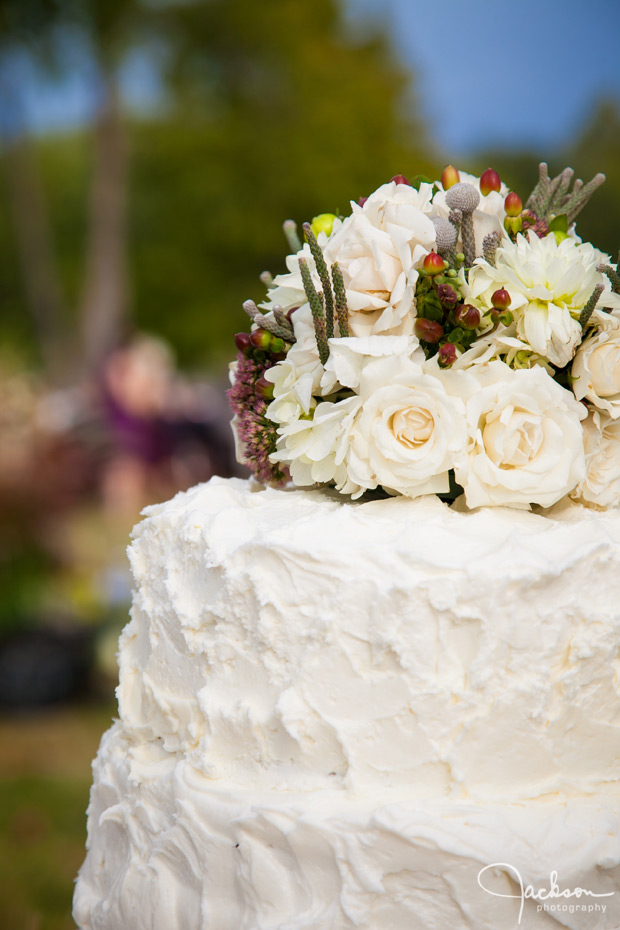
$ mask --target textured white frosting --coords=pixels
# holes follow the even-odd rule
[[[325,491],[274,491],[236,480],[213,480],[150,510],[129,551],[137,587],[132,620],[121,637],[120,721],[103,741],[96,767],[89,822],[89,853],[76,889],[75,918],[83,930],[271,930],[295,927],[398,929],[514,928],[516,902],[491,896],[476,884],[480,867],[506,861],[539,884],[552,870],[586,888],[612,887],[605,913],[539,913],[529,901],[520,926],[538,928],[555,926],[617,929],[620,924],[620,709],[618,698],[620,631],[620,515],[569,507],[544,516],[498,508],[462,515],[433,498],[350,503]]]

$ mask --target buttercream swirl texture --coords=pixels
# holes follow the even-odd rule
[[[136,583],[132,620],[121,637],[120,720],[104,738],[96,764],[89,823],[89,852],[76,889],[75,917],[82,930],[274,930],[278,928],[502,930],[516,926],[517,901],[490,895],[477,885],[478,870],[495,862],[512,863],[529,882],[543,883],[555,869],[563,882],[608,893],[605,913],[540,911],[528,900],[521,926],[614,929],[620,926],[620,711],[618,697],[620,629],[620,516],[567,505],[545,516],[500,508],[460,514],[433,497],[348,503],[328,491],[276,491],[238,480],[214,480],[149,510],[129,552]],[[497,888],[513,894],[505,874]]]

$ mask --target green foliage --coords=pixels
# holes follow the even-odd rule
[[[589,120],[574,141],[556,152],[550,160],[548,151],[519,152],[489,152],[471,161],[471,170],[478,172],[491,164],[498,170],[503,181],[525,198],[537,182],[539,161],[549,161],[549,176],[554,176],[567,166],[575,168],[575,176],[587,181],[598,172],[606,174],[606,182],[593,196],[577,219],[577,230],[580,236],[611,256],[615,263],[620,243],[620,106],[617,101],[602,100],[593,111]]]
[[[287,216],[302,222],[321,212],[349,212],[348,204],[407,166],[428,163],[419,147],[406,144],[409,128],[399,115],[399,102],[406,76],[391,60],[384,42],[355,46],[338,34],[335,4],[331,0],[311,5],[283,1],[267,5],[244,4],[245,14],[240,16],[238,5],[221,2],[184,6],[178,10],[176,45],[178,56],[169,76],[177,94],[178,108],[171,119],[133,127],[132,262],[137,323],[163,333],[177,346],[185,363],[198,363],[207,356],[230,355],[229,334],[245,325],[240,309],[243,298],[263,296],[257,277],[265,267],[275,273],[283,270],[286,247],[280,225]]]
[[[0,588],[3,593],[0,603],[0,635],[3,635],[27,621],[31,623],[39,607],[41,597],[54,565],[49,553],[40,546],[32,539],[24,538],[18,545],[12,544],[0,558]]]
[[[620,107],[617,101],[602,100],[594,111],[583,132],[563,155],[567,163],[574,167],[579,177],[586,179],[592,176],[597,170],[606,174],[606,181],[601,190],[596,192],[584,211],[578,218],[578,232],[585,240],[592,241],[597,247],[610,254],[615,263],[620,243]]]
[[[568,219],[566,214],[560,214],[548,223],[548,228],[550,232],[556,232],[568,233]]]
[[[88,801],[90,779],[86,776],[80,779],[49,778],[38,775],[0,780],[0,907],[0,925],[7,928],[36,926],[40,930],[71,930],[74,926],[70,916],[74,877],[84,857],[85,829],[85,811]]]
[[[432,171],[422,130],[416,120],[402,116],[402,100],[409,78],[402,66],[396,64],[383,37],[355,44],[344,32],[336,0],[306,4],[285,0],[264,4],[215,0],[209,3],[154,5],[141,25],[166,45],[168,107],[156,120],[129,120],[130,153],[129,258],[132,316],[136,326],[163,334],[177,348],[182,364],[194,366],[230,357],[230,335],[246,325],[240,305],[246,297],[262,298],[261,270],[283,271],[286,246],[280,225],[287,216],[303,222],[322,212],[349,212],[349,199],[357,199],[397,172]],[[81,291],[91,143],[84,134],[41,141],[39,151],[62,278],[75,314]],[[12,273],[0,301],[14,339],[25,340],[27,318],[19,276]],[[0,244],[10,252],[8,214],[3,208],[0,218]],[[98,34],[106,31],[98,20],[90,30]]]

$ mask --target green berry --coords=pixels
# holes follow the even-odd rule
[[[315,236],[318,236],[320,232],[324,232],[328,238],[331,234],[336,216],[331,213],[323,213],[313,218],[311,225],[312,230]]]
[[[250,334],[250,341],[252,346],[256,349],[266,351],[270,349],[273,337],[268,331],[260,328],[258,328]]]

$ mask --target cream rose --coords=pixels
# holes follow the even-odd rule
[[[330,238],[325,247],[325,256],[328,266],[337,261],[342,272],[347,293],[350,333],[354,336],[410,334],[413,328],[415,286],[418,275],[417,268],[435,244],[435,228],[427,212],[430,208],[430,191],[420,193],[409,185],[386,184],[369,197],[363,207],[352,203],[353,213]]]
[[[305,304],[297,310],[293,316],[293,322],[297,341],[289,350],[285,359],[266,371],[264,377],[274,385],[274,397],[267,409],[267,417],[277,423],[287,423],[309,413],[310,409],[316,405],[312,395],[318,392],[323,368],[320,363],[309,304]]]
[[[363,489],[349,482],[346,467],[343,463],[346,456],[348,428],[361,403],[358,397],[354,396],[335,403],[327,401],[319,402],[310,415],[289,421],[280,428],[275,452],[269,458],[274,463],[279,462],[287,465],[295,485],[300,486],[334,482],[344,493],[361,494]]]
[[[610,315],[599,314],[600,328],[591,336],[585,339],[577,352],[572,366],[573,390],[578,399],[586,398],[597,408],[606,412],[613,419],[620,417],[620,320]]]
[[[569,496],[584,505],[602,509],[620,506],[620,419],[613,419],[607,414],[592,410],[583,424],[586,466],[586,476]]]
[[[460,374],[465,376],[460,382],[448,380],[449,387],[454,383],[464,387],[469,395],[466,402],[466,422],[468,434],[467,455],[456,463],[455,473],[457,482],[464,488],[467,505],[471,507],[502,505],[523,506],[534,503],[549,507],[574,489],[585,476],[583,433],[580,421],[585,415],[585,409],[569,392],[553,381],[541,367],[514,371],[502,362],[497,361],[485,366],[478,366]]]
[[[448,473],[464,450],[465,434],[463,419],[464,408],[459,400],[448,396],[440,379],[424,373],[419,365],[401,357],[370,360],[365,366],[360,380],[359,391],[362,403],[349,428],[346,464],[349,480],[363,488],[371,489],[380,486],[410,497],[426,494],[447,492],[449,488]]]
[[[389,232],[397,243],[406,249],[412,242],[411,233],[415,233],[419,236],[425,236],[430,231],[428,225],[421,219],[422,215],[430,215],[433,211],[432,199],[433,183],[421,183],[419,190],[407,184],[399,184],[395,182],[388,182],[380,187],[368,197],[361,208],[358,204],[352,203],[352,212],[362,212],[376,228]],[[407,251],[404,255],[405,264],[407,261]]]
[[[332,338],[329,342],[330,352],[321,381],[321,394],[327,395],[340,386],[358,391],[364,369],[372,359],[386,357],[410,359],[420,364],[424,362],[425,357],[416,335],[402,336],[378,336],[360,337]]]

